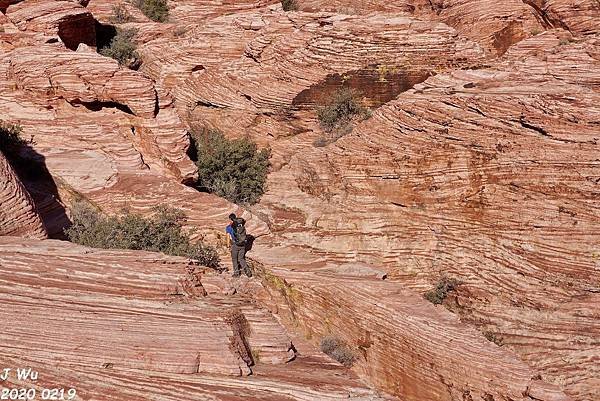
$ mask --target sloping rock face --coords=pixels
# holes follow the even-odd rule
[[[450,304],[463,321],[472,323],[542,372],[543,377],[565,388],[575,399],[588,400],[598,398],[598,367],[600,322],[597,310],[600,271],[595,254],[597,245],[598,147],[598,58],[589,56],[597,51],[596,39],[563,43],[560,32],[536,36],[511,49],[496,69],[449,72],[429,79],[378,110],[372,118],[332,146],[299,154],[271,178],[270,193],[262,199],[272,228],[282,236],[281,244],[301,244],[326,260],[355,261],[385,267],[390,280],[421,292],[429,289],[443,274],[455,277],[463,283]]]
[[[49,47],[34,47],[17,49],[11,53],[8,76],[13,79],[18,89],[32,93],[32,97],[62,98],[72,104],[82,104],[91,108],[100,108],[104,106],[119,108],[141,117],[154,118],[158,108],[156,94],[152,81],[134,71],[120,68],[117,62],[92,52],[73,52],[48,46]],[[40,60],[40,53],[47,55],[47,61]]]
[[[8,330],[2,340],[18,339],[23,355],[13,349],[0,353],[1,364],[20,365],[32,359],[50,383],[75,382],[89,400],[106,392],[106,399],[240,399],[282,400],[379,399],[354,375],[403,400],[578,400],[598,400],[599,330],[597,240],[597,158],[599,55],[594,3],[483,1],[346,2],[350,10],[335,9],[340,2],[299,1],[301,12],[284,13],[279,2],[225,2],[170,1],[171,18],[167,24],[155,24],[129,6],[135,20],[123,26],[139,29],[137,39],[143,62],[139,71],[128,71],[84,48],[72,53],[57,41],[53,26],[26,24],[11,4],[0,40],[0,115],[34,137],[30,159],[47,169],[47,178],[22,178],[51,236],[63,232],[71,201],[83,198],[111,214],[125,207],[145,214],[161,203],[180,207],[189,215],[188,226],[211,244],[223,243],[227,213],[244,211],[226,201],[182,185],[194,181],[194,165],[187,156],[187,129],[219,128],[229,136],[249,136],[274,150],[268,190],[261,203],[246,211],[249,233],[260,234],[251,253],[260,280],[243,280],[231,287],[223,276],[192,269],[187,261],[134,252],[91,250],[55,241],[32,242],[14,238],[0,239],[0,297],[15,307],[0,311],[4,320],[24,325],[24,331]],[[313,141],[323,135],[314,110],[340,86],[354,88],[374,111],[372,117],[330,146],[315,149]],[[313,350],[323,336],[340,336],[358,358],[351,372]],[[461,281],[443,302],[454,314],[421,299],[445,274]],[[69,321],[71,332],[43,336],[41,346],[30,339],[47,317]],[[106,24],[117,1],[91,1],[87,9]],[[290,356],[290,339],[278,320],[297,336],[298,360],[282,365]],[[68,363],[58,363],[53,348],[62,351]],[[77,15],[81,8],[65,7]]]
[[[11,235],[32,238],[42,239],[47,237],[46,231],[29,194],[23,186],[4,155],[0,151],[0,203],[3,207],[0,211],[0,236]]]
[[[305,349],[306,356],[274,371],[269,365],[285,363],[294,357],[291,340],[269,313],[239,296],[222,297],[215,293],[208,296],[196,276],[202,276],[203,269],[192,265],[185,259],[144,252],[95,250],[57,241],[25,241],[15,237],[0,237],[0,266],[3,332],[0,336],[4,346],[0,360],[4,366],[20,366],[24,364],[40,371],[39,387],[49,383],[60,383],[75,388],[83,399],[94,399],[96,394],[109,394],[106,399],[147,399],[150,394],[165,394],[161,399],[194,399],[211,395],[211,399],[228,400],[243,396],[247,399],[280,399],[289,400],[380,399],[348,373]],[[250,354],[250,363],[260,363],[255,377],[236,381],[234,377],[249,374],[251,368],[234,345],[237,338],[244,343]],[[310,381],[297,381],[305,378],[307,369],[312,369]],[[189,282],[195,282],[194,291],[186,291]],[[18,384],[13,376],[8,384]],[[60,366],[54,372],[48,366]]]
[[[140,47],[140,51],[148,61],[140,69],[156,80],[160,96],[173,96],[179,114],[192,128],[215,127],[232,136],[251,135],[259,144],[272,146],[274,166],[281,165],[296,151],[312,141],[311,131],[315,129],[313,109],[328,99],[343,82],[357,91],[371,107],[378,107],[437,71],[479,65],[485,60],[484,52],[479,45],[458,36],[455,30],[443,24],[426,22],[398,14],[364,17],[335,15],[330,13],[316,14],[299,13],[283,14],[279,8],[269,7],[257,11],[219,17],[189,31],[181,38],[158,39]],[[214,42],[205,41],[206,36],[214,38]],[[164,51],[174,45],[175,51]]]
[[[38,0],[28,0],[9,7],[7,11],[7,15],[15,24],[20,30],[31,32],[42,32],[49,35],[57,35],[67,48],[74,50],[82,43],[91,46],[95,46],[96,42],[95,20],[90,12],[76,2],[68,1]]]
[[[291,266],[278,261],[279,268],[261,272],[266,293],[264,302],[286,319],[289,325],[299,327],[308,339],[320,339],[328,336],[342,339],[352,346],[357,359],[355,370],[381,388],[406,400],[458,400],[462,399],[569,400],[559,389],[537,378],[535,372],[513,354],[489,342],[475,330],[466,329],[455,316],[432,306],[415,292],[399,290],[397,283],[366,279],[358,280],[340,275],[293,271]],[[306,267],[312,270],[321,261],[317,257],[301,259],[295,257],[293,270]]]

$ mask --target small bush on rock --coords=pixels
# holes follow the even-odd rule
[[[130,212],[125,212],[119,216],[105,216],[86,203],[77,202],[72,209],[72,224],[65,232],[67,236],[72,242],[91,247],[107,249],[120,249],[143,250],[165,253],[169,255],[188,257],[205,266],[218,268],[220,264],[219,258],[215,249],[200,242],[192,242],[188,235],[182,230],[182,223],[185,219],[185,214],[180,210],[164,206],[156,207],[153,216],[147,218]]]
[[[150,19],[156,22],[167,22],[169,15],[169,9],[166,0],[133,0],[133,5],[142,11],[142,13]]]
[[[353,128],[353,121],[359,119],[365,120],[371,116],[371,111],[362,104],[354,92],[347,88],[342,88],[335,92],[327,102],[317,110],[317,116],[321,126],[328,135],[318,138],[314,143],[315,146],[325,146],[351,132]]]
[[[483,334],[487,340],[494,343],[499,346],[501,346],[505,343],[502,337],[491,331],[483,331]]]
[[[322,351],[340,363],[347,367],[351,367],[356,360],[356,356],[351,350],[345,342],[338,338],[333,336],[327,336],[322,338],[320,346]]]
[[[448,294],[456,289],[459,283],[456,279],[443,276],[438,282],[434,289],[424,294],[424,298],[436,305],[444,303],[443,302],[448,295]]]
[[[125,23],[130,22],[134,19],[133,18],[123,4],[119,4],[112,7],[113,14],[110,19],[111,23],[121,24]]]
[[[114,59],[124,66],[131,67],[138,63],[139,58],[134,41],[135,36],[137,32],[135,29],[117,29],[117,34],[112,39],[108,46],[100,49],[100,54]]]
[[[20,147],[27,144],[28,142],[22,138],[22,128],[18,125],[6,123],[0,120],[0,151],[6,155],[12,154]]]
[[[297,11],[298,9],[298,5],[296,0],[281,0],[281,3],[284,11]]]
[[[270,149],[259,150],[256,144],[247,138],[228,139],[219,130],[204,130],[192,135],[192,142],[195,149],[199,177],[197,184],[198,188],[225,198],[235,203],[244,204],[253,204],[257,202],[265,191],[267,175],[270,164]]]

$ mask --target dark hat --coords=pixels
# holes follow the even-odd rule
[[[234,220],[236,219],[236,215],[233,213],[232,212],[229,216],[229,219],[233,221]]]

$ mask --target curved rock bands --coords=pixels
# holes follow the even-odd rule
[[[89,11],[74,1],[32,0],[26,0],[9,7],[6,13],[9,19],[21,30],[31,32],[40,32],[49,35],[57,35],[69,50],[76,50],[80,43],[95,47],[96,42],[95,19]]]
[[[43,96],[52,96],[61,97],[70,102],[88,103],[99,102],[114,102],[125,106],[138,116],[149,118],[153,118],[156,112],[157,98],[152,81],[137,72],[119,68],[118,63],[110,58],[103,57],[95,53],[71,52],[48,46],[42,52],[47,52],[43,62],[40,62],[40,47],[34,47],[17,49],[11,53],[9,75],[15,81],[18,88]]]
[[[344,398],[380,400],[349,373],[306,350],[305,356],[287,365],[281,365],[293,358],[291,340],[268,311],[250,304],[241,296],[185,292],[192,277],[196,288],[201,287],[197,280],[200,274],[209,274],[202,268],[191,265],[188,259],[141,251],[97,250],[55,240],[36,241],[13,237],[0,237],[0,300],[4,306],[0,311],[3,327],[0,339],[4,345],[0,361],[5,366],[28,366],[41,371],[40,387],[51,383],[76,388],[83,398],[98,397],[105,399],[148,399],[149,394],[167,394],[164,399],[197,399],[198,395],[209,394],[217,400],[227,400],[242,394],[250,399],[331,400]],[[230,340],[241,327],[230,318],[235,314],[243,323],[244,340],[250,355],[247,362],[231,348]],[[252,363],[253,377],[241,380],[238,376],[250,374]],[[103,397],[104,392],[110,392],[108,398]],[[14,378],[8,382],[18,384]],[[269,365],[279,365],[276,370]]]
[[[261,278],[267,291],[263,302],[272,305],[290,326],[295,326],[304,331],[306,338],[316,343],[326,336],[334,336],[345,340],[351,347],[357,358],[355,370],[379,387],[406,400],[457,400],[468,395],[474,399],[548,400],[571,400],[556,387],[535,379],[536,373],[511,353],[488,342],[477,331],[464,327],[456,317],[444,310],[437,309],[417,294],[399,289],[398,284],[375,280],[354,281],[342,278],[331,279],[309,273],[294,272],[286,269],[271,269],[261,271]]]
[[[303,247],[324,262],[357,262],[381,267],[396,284],[422,292],[433,289],[444,274],[462,281],[453,309],[493,340],[495,336],[548,380],[560,386],[570,396],[578,400],[595,399],[598,388],[594,363],[600,355],[596,340],[600,326],[595,304],[600,283],[600,271],[597,252],[599,211],[596,206],[599,192],[598,123],[600,116],[598,86],[598,59],[589,56],[598,50],[595,39],[561,44],[557,32],[548,32],[515,45],[494,69],[449,72],[432,77],[385,105],[352,132],[330,146],[297,153],[280,171],[272,173],[261,209],[278,235],[272,242],[279,247]],[[272,247],[261,252],[260,259],[266,265],[293,264],[286,252],[276,252],[278,259],[263,255],[273,251]],[[323,266],[310,266],[311,271]]]
[[[29,194],[24,187],[14,172],[8,161],[0,150],[0,236],[9,235],[42,239],[47,237],[46,230],[42,221]]]

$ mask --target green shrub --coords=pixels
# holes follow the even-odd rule
[[[167,22],[169,15],[169,9],[166,0],[133,0],[133,5],[142,11],[142,13],[150,19],[156,22]]]
[[[351,132],[353,128],[353,121],[357,119],[368,119],[371,115],[371,111],[361,103],[354,91],[347,88],[342,88],[333,93],[332,97],[322,106],[317,109],[317,116],[321,126],[327,134],[315,140],[314,145],[318,147],[325,146]]]
[[[125,23],[130,22],[134,19],[133,18],[123,4],[118,4],[112,7],[113,14],[110,19],[111,23],[121,24]]]
[[[329,101],[317,110],[318,119],[323,129],[330,132],[341,127],[346,126],[351,123],[353,119],[357,117],[368,118],[370,115],[370,110],[362,105],[353,90],[346,88],[341,88],[334,93]]]
[[[257,145],[248,138],[228,139],[219,130],[204,130],[200,132],[192,134],[192,143],[195,149],[199,177],[197,184],[198,188],[218,195],[236,203],[255,204],[265,192],[267,176],[270,165],[270,149],[258,150]]]
[[[0,120],[0,151],[6,155],[11,154],[18,150],[18,148],[28,143],[26,140],[22,139],[22,130],[21,126],[13,124],[6,123]]]
[[[424,294],[424,298],[436,305],[444,303],[443,302],[448,295],[448,294],[456,289],[459,283],[456,279],[443,276],[438,282],[433,290],[429,291]]]
[[[347,367],[351,367],[357,359],[355,354],[351,351],[347,344],[342,340],[336,337],[332,336],[327,336],[322,338],[320,346],[322,352],[323,352],[342,364]]]
[[[483,331],[483,334],[487,340],[494,343],[499,346],[501,346],[505,343],[502,337],[491,331]]]
[[[77,202],[72,209],[72,225],[64,232],[72,242],[91,247],[107,249],[121,249],[144,250],[164,253],[170,255],[187,257],[209,267],[218,268],[220,264],[219,258],[215,249],[200,242],[192,242],[189,237],[182,229],[182,223],[185,219],[185,214],[180,210],[164,206],[157,207],[151,217],[146,218],[137,214],[126,212],[119,216],[105,216],[92,207],[82,202]]]
[[[298,5],[296,0],[281,0],[281,3],[284,11],[297,11],[298,9]]]
[[[135,36],[137,32],[135,29],[117,29],[117,34],[112,39],[107,47],[100,49],[100,54],[115,59],[122,65],[130,67],[134,65],[138,62],[139,58],[134,41]]]

